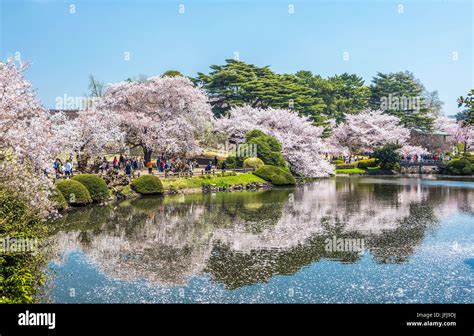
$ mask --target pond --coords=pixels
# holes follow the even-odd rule
[[[107,206],[97,206],[73,210],[54,223],[53,247],[48,268],[51,280],[45,290],[43,301],[63,303],[139,303],[246,302],[365,303],[474,303],[474,180],[461,180],[377,177],[336,177],[319,181],[295,188],[210,194],[191,194],[140,199]]]

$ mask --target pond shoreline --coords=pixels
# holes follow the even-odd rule
[[[151,195],[142,195],[133,191],[124,194],[120,191],[115,190],[109,187],[111,194],[111,198],[103,202],[90,204],[81,206],[70,206],[65,209],[59,211],[59,213],[64,213],[70,210],[80,208],[86,208],[90,206],[119,204],[121,201],[153,197],[160,197],[190,194],[206,194],[225,193],[247,191],[271,190],[281,188],[268,182],[253,182],[246,184],[239,184],[227,186],[208,186],[196,188],[166,189],[163,193]],[[313,178],[297,178],[295,185],[289,187],[298,187],[310,184],[322,180],[340,177],[377,177],[400,178],[417,178],[432,179],[445,178],[450,180],[461,181],[470,180],[474,181],[474,176],[461,176],[434,174],[383,174],[358,173],[354,174],[336,174],[332,176]]]
[[[270,182],[264,182],[262,183],[249,183],[244,185],[242,184],[234,185],[226,187],[220,186],[212,186],[197,188],[185,188],[174,190],[165,190],[161,193],[147,195],[143,195],[133,191],[126,194],[122,194],[121,191],[113,190],[113,188],[109,188],[111,192],[111,196],[108,200],[98,203],[94,203],[77,206],[70,206],[57,212],[61,213],[65,213],[71,210],[87,208],[93,206],[104,206],[117,204],[123,201],[155,197],[160,197],[173,196],[181,194],[193,194],[224,193],[248,191],[270,190],[275,189],[280,187],[272,185]]]

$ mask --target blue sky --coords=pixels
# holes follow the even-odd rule
[[[82,95],[87,91],[88,75],[93,74],[108,84],[141,74],[158,75],[169,69],[175,69],[193,77],[198,72],[208,72],[210,64],[221,64],[237,52],[241,60],[262,66],[269,65],[277,72],[293,72],[303,69],[326,76],[347,72],[359,74],[368,82],[377,71],[386,72],[410,70],[424,83],[428,90],[438,90],[441,98],[445,103],[445,114],[453,114],[457,112],[456,98],[473,88],[473,5],[471,0],[455,0],[423,1],[419,0],[379,1],[291,1],[181,1],[127,1],[97,0],[93,1],[13,0],[0,0],[0,59],[18,54],[31,64],[26,76],[38,91],[38,96],[47,107],[53,108],[57,97]],[[294,14],[289,13],[289,4],[294,5]],[[349,59],[343,60],[344,51],[348,53]],[[403,5],[403,13],[399,13],[399,4]],[[70,13],[71,5],[75,6],[75,13]]]

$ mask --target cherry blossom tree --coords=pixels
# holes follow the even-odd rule
[[[461,142],[464,146],[465,153],[471,145],[474,140],[474,127],[462,121],[457,121],[444,116],[440,116],[435,121],[435,125],[438,129],[447,133],[450,135],[453,146]]]
[[[323,158],[324,145],[320,137],[325,129],[313,125],[309,119],[289,110],[281,109],[263,109],[253,108],[249,106],[244,106],[240,107],[234,107],[229,111],[227,116],[219,119],[216,122],[217,129],[228,135],[230,141],[236,144],[241,144],[245,142],[245,133],[250,130],[257,129],[278,139],[282,144],[283,155],[293,173],[303,176],[311,177],[326,176],[333,173],[333,168],[327,160]]]
[[[50,208],[51,204],[48,200],[48,196],[53,186],[47,175],[51,168],[50,156],[55,142],[51,130],[51,125],[47,117],[48,113],[42,106],[38,100],[30,82],[24,79],[24,73],[27,68],[26,64],[21,63],[17,66],[13,60],[9,59],[5,62],[0,62],[0,181],[1,187],[19,195],[23,199],[27,200],[33,209],[46,213]]]
[[[408,156],[412,157],[410,156],[416,155],[418,156],[427,154],[429,153],[428,150],[419,146],[414,146],[407,144],[405,144],[404,146],[397,151],[402,157],[402,158],[406,158]]]
[[[409,130],[400,124],[400,119],[394,116],[389,115],[379,111],[367,110],[358,114],[348,114],[345,121],[341,123],[334,129],[329,141],[333,146],[346,149],[350,154],[356,154],[368,152],[372,152],[375,148],[384,146],[389,143],[404,145],[409,138],[410,134]]]
[[[67,117],[64,113],[58,113],[49,117],[53,125],[54,139],[59,143],[55,146],[63,152],[75,153],[78,163],[78,169],[85,169],[89,158],[94,154],[103,153],[105,149],[114,150],[118,150],[122,144],[122,140],[124,135],[120,128],[119,119],[117,114],[109,111],[90,108],[90,109],[78,112],[77,118],[72,119]]]
[[[196,152],[200,149],[199,142],[200,135],[204,134],[206,128],[212,123],[213,117],[207,96],[203,91],[195,87],[189,79],[180,76],[172,77],[166,76],[164,77],[154,77],[142,82],[123,82],[113,85],[107,89],[97,106],[99,110],[107,110],[117,113],[121,128],[125,134],[125,142],[132,147],[139,147],[143,149],[145,161],[149,161],[154,150],[162,154],[187,154]]]

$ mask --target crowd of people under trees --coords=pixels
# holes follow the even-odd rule
[[[416,154],[412,155],[401,156],[401,162],[414,163],[433,163],[437,162],[450,161],[451,157],[450,155],[436,154],[425,154],[419,155]],[[331,156],[331,161],[341,160],[348,164],[353,163],[357,161],[365,159],[366,157],[358,155],[349,155],[345,156]],[[326,155],[326,159],[328,159],[329,155]]]
[[[448,161],[452,160],[450,155],[436,154],[426,154],[418,155],[414,154],[416,155],[408,155],[404,157],[402,157],[402,161],[405,161],[409,163],[412,162],[416,163],[418,162],[422,163],[427,162],[437,162]]]
[[[92,166],[94,172],[102,174],[120,174],[120,172],[130,177],[141,174],[142,170],[146,169],[149,174],[154,174],[154,169],[159,173],[164,173],[165,177],[182,174],[184,175],[193,176],[195,169],[202,168],[203,172],[209,173],[214,169],[220,169],[224,172],[227,168],[227,160],[219,161],[217,156],[202,166],[194,159],[178,158],[176,157],[168,158],[164,156],[159,157],[154,163],[151,159],[147,162],[138,157],[129,157],[121,154],[109,161],[106,156],[101,157],[97,157]],[[450,161],[450,155],[436,154],[415,155],[402,156],[402,162],[413,163],[424,163]],[[59,157],[53,162],[53,167],[57,178],[69,178],[73,176],[74,168],[72,155],[63,163]],[[341,160],[348,164],[367,158],[359,155],[335,156],[330,156],[326,155],[326,159],[331,158],[332,161]]]
[[[154,163],[151,159],[147,162],[138,157],[129,157],[121,154],[117,157],[116,155],[110,162],[105,155],[102,157],[98,156],[92,166],[94,172],[102,174],[120,174],[121,171],[127,176],[131,177],[136,175],[140,176],[142,170],[146,169],[149,174],[154,174],[154,169],[159,173],[164,173],[165,177],[172,176],[178,174],[185,174],[189,176],[194,176],[194,170],[201,167],[196,159],[177,158],[177,157],[168,158],[164,156],[159,157]],[[72,155],[63,163],[59,157],[53,163],[53,167],[55,172],[56,178],[69,178],[73,176],[74,168]],[[225,171],[227,164],[225,160],[220,163],[216,155],[213,160],[208,161],[206,165],[202,167],[204,172],[209,173],[214,169],[220,169]]]

